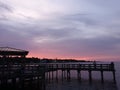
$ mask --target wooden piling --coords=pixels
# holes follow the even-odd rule
[[[58,70],[56,70],[56,81],[58,81]]]
[[[115,84],[116,82],[115,71],[111,72],[113,73],[113,80]]]
[[[79,70],[77,70],[77,77],[80,82],[81,80],[81,71]]]
[[[91,70],[87,71],[89,72],[89,81],[91,84],[92,80],[92,74]]]
[[[67,80],[70,80],[70,70],[67,70]]]
[[[103,71],[101,71],[101,82],[104,83],[104,80]]]

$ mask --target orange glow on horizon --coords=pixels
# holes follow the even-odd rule
[[[114,60],[112,61],[117,60],[117,61],[120,60],[120,57],[110,56],[96,56],[98,55],[94,56],[90,56],[82,57],[83,56],[79,57],[73,57],[67,56],[63,57],[65,56],[55,55],[50,54],[52,55],[50,55],[46,53],[47,54],[37,53],[29,53],[27,57],[33,57],[42,58],[55,59],[71,59],[80,60],[84,60],[88,61],[86,60],[91,61],[95,61],[93,60],[98,61],[109,61]]]
[[[58,55],[56,56],[57,55],[52,55],[46,54],[46,55],[39,53],[30,53],[26,56],[29,57],[33,57],[42,58],[55,59],[70,59],[83,60],[89,60],[89,57],[78,57],[80,58],[76,57],[71,57],[67,56],[69,57],[66,56],[66,57]]]

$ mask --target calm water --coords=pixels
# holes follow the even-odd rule
[[[92,83],[89,83],[89,78],[88,74],[89,75],[87,71],[82,71],[81,73],[82,77],[81,75],[82,79],[81,82],[77,80],[77,72],[73,70],[72,72],[71,70],[71,79],[69,81],[65,78],[62,79],[61,75],[61,71],[58,71],[59,75],[57,76],[59,77],[57,81],[54,74],[54,76],[53,80],[49,80],[45,81],[47,82],[47,85],[46,90],[120,90],[120,62],[115,62],[116,76],[117,84],[114,84],[113,81],[113,76],[111,72],[104,72],[104,84],[101,83],[101,78],[100,74],[101,76],[100,72],[94,71],[92,73]],[[99,63],[101,63],[100,61]],[[54,73],[55,75],[55,72]]]

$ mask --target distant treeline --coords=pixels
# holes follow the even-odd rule
[[[31,58],[21,58],[17,57],[13,57],[11,58],[0,58],[0,62],[10,62],[23,63],[61,63],[65,62],[63,63],[74,62],[89,62],[85,60],[81,60],[69,59],[55,59],[41,58],[43,59],[33,57]]]
[[[45,58],[41,59],[42,62],[51,63],[57,63],[55,62],[59,63],[63,63],[64,61],[64,63],[71,62],[87,62],[85,60],[81,60],[69,59],[52,59]]]

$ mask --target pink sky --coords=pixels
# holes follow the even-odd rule
[[[85,59],[94,60],[92,59],[101,60],[120,60],[120,9],[119,0],[113,1],[114,0],[109,1],[101,0],[66,0],[52,0],[52,2],[49,0],[19,0],[21,1],[15,0],[2,0],[4,1],[0,1],[0,11],[3,13],[0,13],[0,46],[3,47],[7,46],[12,47],[23,49],[30,51],[29,56],[43,58],[68,58],[81,59]]]

